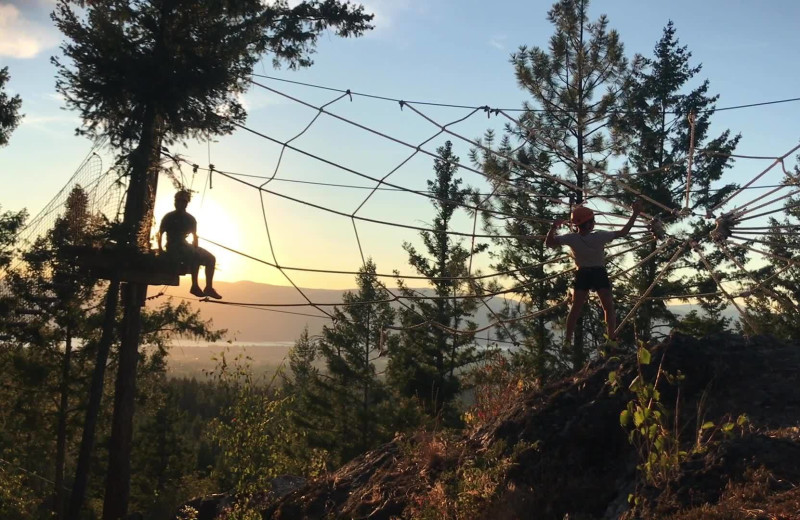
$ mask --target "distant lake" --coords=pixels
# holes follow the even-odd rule
[[[180,348],[200,348],[223,349],[227,348],[238,349],[252,347],[269,347],[290,348],[294,345],[294,341],[267,341],[263,342],[251,341],[234,341],[230,342],[224,341],[216,342],[212,343],[208,342],[197,342],[181,339],[173,342],[171,348],[175,349]]]

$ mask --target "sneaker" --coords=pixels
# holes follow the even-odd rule
[[[223,297],[214,289],[209,287],[205,289],[204,294],[205,296],[216,299],[220,299]]]

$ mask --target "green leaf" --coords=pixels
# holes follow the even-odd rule
[[[638,362],[642,365],[649,365],[651,361],[651,356],[650,351],[643,347],[638,350]]]
[[[722,431],[724,432],[728,432],[732,431],[735,426],[736,425],[732,422],[727,422],[729,423],[725,423],[722,427]]]
[[[622,427],[628,427],[631,421],[631,415],[629,411],[627,410],[623,410],[620,414],[619,420]]]
[[[644,422],[645,418],[645,417],[641,409],[639,409],[634,412],[634,426],[638,427]]]
[[[701,430],[706,430],[714,427],[715,426],[714,422],[710,421],[706,421],[701,427]]]
[[[737,419],[737,425],[741,427],[749,423],[749,419],[746,414],[741,414]]]

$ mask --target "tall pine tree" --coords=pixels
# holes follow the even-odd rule
[[[8,143],[11,133],[15,130],[19,123],[22,116],[19,112],[21,105],[21,99],[18,95],[10,96],[4,91],[9,78],[8,67],[5,67],[0,70],[0,147],[4,146]]]
[[[231,133],[247,116],[237,96],[248,88],[251,69],[264,54],[270,55],[275,65],[286,62],[292,67],[308,67],[320,33],[333,28],[340,36],[358,36],[370,28],[371,15],[364,14],[363,7],[334,0],[305,0],[290,6],[288,1],[237,0],[233,2],[213,0],[155,0],[151,2],[59,0],[52,18],[67,40],[61,47],[64,58],[54,58],[59,74],[57,88],[65,97],[68,107],[79,111],[84,123],[81,132],[95,138],[106,137],[128,162],[129,183],[124,222],[124,245],[135,250],[148,250],[162,146],[192,138]],[[103,520],[118,520],[126,515],[128,506],[137,356],[141,326],[141,304],[148,288],[144,284],[126,284],[124,299],[123,339],[115,392],[115,410]],[[76,507],[80,507],[80,497],[75,497]]]
[[[436,416],[446,410],[460,391],[459,370],[476,360],[478,355],[474,346],[474,333],[452,333],[447,328],[468,331],[477,327],[471,318],[478,307],[475,297],[476,287],[467,279],[470,256],[484,250],[486,246],[480,245],[471,251],[452,239],[449,233],[453,218],[459,206],[467,201],[470,190],[461,186],[462,180],[455,176],[459,166],[459,158],[453,154],[451,141],[437,149],[438,158],[434,159],[435,179],[427,181],[435,213],[432,230],[419,232],[426,252],[419,252],[410,242],[403,245],[409,256],[409,262],[416,272],[426,277],[435,299],[419,299],[421,292],[400,282],[400,289],[404,296],[414,298],[410,305],[400,309],[400,321],[403,328],[400,341],[390,352],[390,359],[387,370],[390,383],[404,395],[421,399],[429,415]]]
[[[343,462],[387,440],[392,433],[383,430],[381,413],[388,395],[384,384],[377,374],[375,361],[381,354],[385,331],[394,324],[395,312],[388,302],[392,295],[378,282],[375,263],[369,260],[360,269],[356,279],[358,287],[358,292],[347,291],[343,297],[343,307],[334,309],[334,322],[329,326],[324,326],[317,344],[320,357],[326,365],[327,372],[317,380],[319,384],[316,394],[326,403],[325,412],[315,407],[316,412],[323,414],[315,419],[317,425],[328,430],[327,438],[331,444],[320,446]]]
[[[670,20],[655,48],[653,58],[643,59],[643,69],[635,72],[635,79],[626,98],[625,110],[612,119],[615,130],[627,139],[627,160],[622,171],[626,183],[651,198],[674,210],[668,213],[654,206],[646,207],[646,211],[657,215],[669,225],[688,221],[693,212],[702,214],[726,197],[736,186],[730,184],[712,191],[711,183],[720,179],[732,162],[730,156],[740,139],[726,130],[715,137],[710,136],[711,120],[718,96],[709,94],[709,81],[705,80],[695,87],[691,86],[692,81],[701,70],[701,65],[691,65],[692,53],[678,41],[674,25]],[[639,338],[649,340],[656,326],[676,325],[676,318],[662,298],[645,301],[639,308],[634,323],[634,328]],[[666,248],[633,273],[631,286],[625,293],[635,295],[642,294],[651,285],[674,252],[674,248]],[[686,280],[665,277],[653,291],[651,296],[685,293]],[[704,268],[694,278],[696,293],[716,291],[713,281]],[[659,244],[652,242],[634,253],[637,262],[656,251]],[[703,308],[712,315],[724,303],[718,298],[704,301]],[[690,193],[687,201],[687,173],[692,148],[705,150],[692,156]],[[695,221],[696,234],[702,235],[708,232],[708,225]],[[622,202],[631,203],[636,197],[627,192],[620,195]],[[715,266],[725,260],[721,254],[705,251],[713,256]],[[670,226],[669,230],[681,228]]]
[[[525,110],[518,119],[518,128],[512,129],[519,141],[527,141],[526,154],[537,160],[538,165],[549,164],[553,172],[579,188],[572,193],[574,201],[581,204],[585,198],[583,189],[598,190],[598,183],[593,183],[592,171],[605,169],[609,156],[622,151],[616,135],[610,131],[609,118],[619,107],[630,82],[630,67],[617,32],[608,28],[608,19],[603,15],[593,22],[588,17],[589,0],[558,0],[548,12],[548,19],[556,29],[546,49],[538,47],[522,47],[511,58],[518,84],[533,98],[522,105]],[[584,320],[579,320],[570,360],[574,367],[582,366],[586,358]]]

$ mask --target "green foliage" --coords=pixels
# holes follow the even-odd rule
[[[681,318],[677,323],[674,330],[678,332],[697,337],[703,337],[710,334],[718,333],[729,328],[730,319],[721,315],[721,308],[710,308],[702,314],[693,309],[686,315]],[[723,303],[719,301],[719,307],[724,307]]]
[[[476,245],[469,250],[458,242],[454,242],[449,234],[452,219],[458,207],[466,201],[468,190],[461,187],[461,179],[455,176],[459,166],[459,158],[453,154],[452,142],[448,141],[436,151],[438,155],[434,161],[435,178],[428,181],[429,191],[437,198],[432,200],[435,212],[432,231],[419,232],[426,251],[421,253],[409,242],[403,246],[409,257],[409,262],[416,272],[425,277],[435,296],[435,300],[415,299],[420,293],[399,281],[400,291],[413,302],[400,308],[400,321],[403,328],[399,343],[393,343],[389,350],[388,378],[392,386],[405,396],[420,399],[428,414],[434,417],[444,414],[448,420],[453,418],[451,403],[461,390],[458,371],[482,357],[474,346],[474,336],[470,331],[477,327],[469,318],[478,310],[477,301],[463,296],[480,294],[481,289],[475,282],[469,283],[464,279],[469,273],[469,268],[472,256],[486,250],[486,245]],[[446,329],[465,329],[467,333],[454,333]]]
[[[251,498],[270,489],[272,479],[283,474],[315,476],[323,471],[327,455],[324,451],[308,447],[305,433],[295,427],[292,397],[273,387],[274,380],[264,381],[255,378],[247,360],[239,357],[229,361],[223,352],[214,371],[209,374],[228,404],[210,423],[209,436],[220,449],[220,458],[215,471],[220,484],[226,489],[233,489],[239,498],[230,517],[243,519],[260,518],[249,505]]]
[[[731,136],[727,130],[714,137],[710,135],[711,118],[718,96],[709,94],[709,82],[705,80],[695,87],[691,83],[702,67],[691,63],[692,53],[678,41],[674,24],[670,21],[663,30],[662,36],[654,48],[653,57],[641,60],[643,67],[634,73],[634,80],[624,98],[625,111],[613,116],[610,120],[615,132],[626,142],[626,162],[622,169],[626,185],[674,210],[666,211],[645,201],[645,211],[660,218],[668,226],[687,221],[689,217],[679,211],[687,205],[690,211],[703,212],[723,200],[737,186],[728,183],[717,190],[710,190],[711,183],[719,180],[733,162],[729,154],[735,150],[741,136]],[[631,282],[624,292],[642,295],[651,285],[675,251],[673,246],[657,252],[658,243],[653,242],[635,252],[636,262],[650,257],[643,267],[633,272]],[[676,326],[678,319],[667,307],[667,301],[659,298],[642,302],[633,323],[638,338],[648,341],[658,325]],[[679,259],[673,270],[654,287],[651,295],[655,297],[672,294],[715,292],[714,282],[706,274],[696,277],[692,291],[685,290],[688,282],[677,267],[685,260]],[[726,306],[720,299],[711,297],[701,300],[710,319],[723,327],[717,308]],[[690,198],[686,200],[688,162],[693,149],[713,150],[718,153],[694,153],[692,157],[692,176]],[[697,317],[692,317],[682,326],[685,331],[696,331]],[[630,204],[639,196],[624,192],[619,196],[622,202]],[[694,223],[696,234],[708,234],[699,228]],[[714,257],[713,265],[719,265],[723,259]],[[654,172],[649,174],[629,175],[637,172]]]
[[[753,289],[749,294],[746,301],[749,318],[743,325],[745,333],[769,333],[779,338],[790,341],[800,336],[800,270],[793,259],[800,253],[800,238],[796,233],[788,232],[794,226],[800,225],[800,201],[795,197],[789,197],[784,204],[784,218],[770,218],[768,232],[759,248],[776,256],[753,273],[749,281]],[[787,182],[791,182],[800,177],[800,166],[795,166],[794,175],[787,178]]]
[[[641,342],[637,351],[637,363],[638,373],[628,387],[633,396],[619,416],[621,426],[628,431],[628,438],[639,454],[639,463],[637,467],[648,484],[659,486],[667,482],[676,475],[680,465],[687,455],[681,448],[678,429],[670,425],[670,413],[663,402],[658,387],[662,378],[671,384],[677,384],[684,379],[680,372],[674,375],[663,370],[663,355],[653,381],[647,381],[643,368],[651,364],[652,356],[646,344]],[[608,381],[613,393],[620,389],[621,382],[615,372],[609,372]],[[631,500],[635,501],[639,497],[633,496]]]
[[[39,500],[31,485],[27,480],[24,475],[16,470],[9,461],[2,460],[0,463],[0,518],[35,518]],[[17,466],[19,461],[15,461],[13,465]]]
[[[17,127],[23,115],[19,113],[22,104],[20,95],[10,96],[5,92],[6,85],[9,79],[8,67],[0,68],[0,147],[7,145],[11,134]]]
[[[391,439],[395,432],[384,429],[385,417],[381,414],[388,409],[389,394],[385,384],[378,376],[375,363],[396,340],[388,334],[387,328],[393,325],[395,313],[389,302],[393,297],[378,280],[375,264],[369,258],[356,277],[358,292],[346,292],[343,297],[344,308],[335,308],[333,324],[323,327],[322,333],[315,343],[317,351],[326,368],[325,375],[314,375],[310,386],[306,385],[317,398],[316,404],[306,412],[318,414],[312,419],[306,419],[312,429],[313,444],[330,452],[333,462],[344,462],[361,453]]]
[[[734,420],[729,416],[718,425],[712,421],[705,421],[698,427],[695,445],[693,451],[695,453],[704,453],[708,451],[709,447],[715,444],[720,440],[725,439],[729,439],[735,436],[738,428],[739,434],[744,434],[750,424],[749,417],[745,414],[741,414]]]
[[[359,36],[369,29],[372,15],[365,14],[362,6],[333,0],[304,0],[291,7],[288,1],[239,0],[234,2],[211,0],[161,0],[150,2],[119,0],[92,2],[80,0],[59,0],[53,15],[55,23],[67,39],[61,46],[64,58],[52,58],[59,74],[57,89],[65,98],[68,107],[79,111],[84,124],[80,132],[93,137],[108,136],[112,145],[125,151],[138,143],[147,114],[158,114],[163,120],[162,131],[167,143],[214,134],[227,134],[244,121],[246,112],[237,97],[248,88],[253,67],[265,52],[276,66],[284,62],[292,68],[309,66],[319,35],[328,29],[334,29],[339,36]]]

